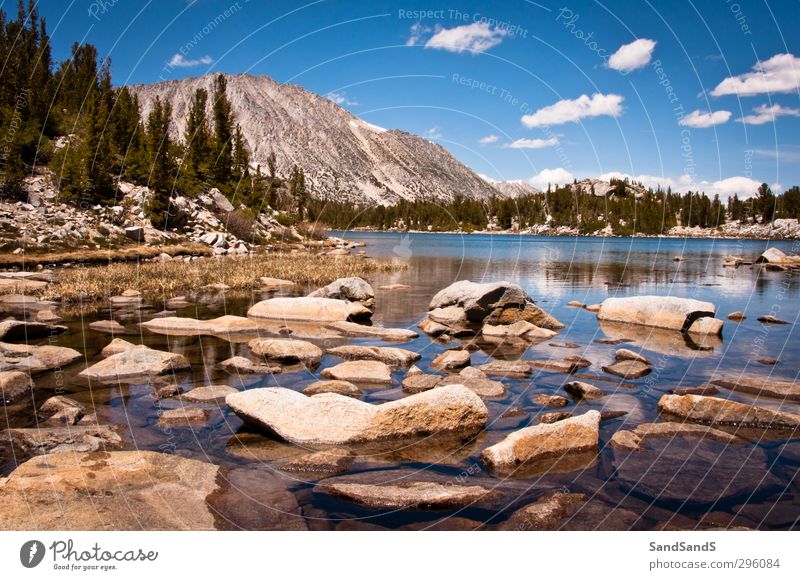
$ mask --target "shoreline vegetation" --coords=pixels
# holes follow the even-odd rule
[[[55,281],[37,293],[41,298],[58,300],[62,303],[72,303],[103,300],[131,289],[137,290],[146,301],[163,302],[180,295],[208,291],[234,291],[268,289],[262,278],[278,278],[299,284],[312,285],[323,285],[340,278],[367,276],[372,273],[398,271],[406,269],[408,265],[398,260],[378,261],[361,256],[335,256],[296,252],[292,253],[266,253],[218,258],[178,259],[140,263],[130,262],[117,262],[99,266],[60,269]]]

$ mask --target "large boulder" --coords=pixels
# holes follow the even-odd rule
[[[762,263],[784,265],[795,265],[800,263],[800,256],[794,255],[788,255],[774,247],[773,247],[768,249],[757,258],[756,263]]]
[[[714,304],[692,299],[669,296],[635,296],[633,297],[612,297],[604,300],[597,315],[598,320],[616,322],[668,329],[683,332],[694,332],[710,334],[720,334],[722,326],[722,321],[715,323],[701,323],[695,326],[696,321],[706,318],[714,319],[716,308]]]
[[[287,441],[301,445],[340,445],[420,436],[434,434],[473,434],[483,429],[488,419],[488,410],[480,398],[464,386],[450,385],[375,406],[346,396],[326,392],[310,397],[286,388],[259,388],[233,394],[226,397],[226,403],[244,420],[277,435]]]
[[[563,325],[542,311],[520,286],[505,281],[493,283],[479,283],[463,280],[455,283],[440,291],[434,296],[429,305],[429,310],[440,312],[448,308],[460,310],[468,322],[475,323],[509,324],[523,320],[544,328],[555,329],[563,328]],[[456,310],[451,310],[448,318],[456,316]],[[447,323],[431,317],[438,322]]]
[[[357,277],[347,277],[338,279],[324,287],[313,292],[308,295],[310,297],[319,297],[343,300],[351,302],[356,302],[369,309],[373,309],[375,302],[375,294],[371,285],[361,278]]]
[[[358,303],[328,298],[308,297],[280,297],[268,299],[257,303],[248,310],[247,317],[296,321],[310,321],[320,323],[342,321],[371,317],[371,310]]]
[[[512,469],[521,464],[580,452],[597,451],[599,439],[600,412],[592,410],[582,415],[563,420],[552,424],[540,424],[524,428],[509,435],[502,441],[485,449],[481,455],[482,460],[493,469],[506,470]]]
[[[151,377],[160,375],[170,372],[185,370],[190,367],[188,360],[181,354],[155,350],[143,345],[138,345],[117,354],[112,355],[81,372],[80,376],[100,382],[133,379],[141,377]]]
[[[0,488],[0,529],[11,530],[195,530],[215,529],[215,514],[206,501],[209,495],[218,489],[219,467],[208,463],[149,451],[116,451],[88,453],[57,453],[34,458],[17,467]]]
[[[404,349],[392,347],[362,346],[358,345],[346,345],[327,349],[327,353],[346,360],[374,360],[379,361],[394,367],[405,367],[420,359],[421,355],[415,352]]]
[[[323,354],[322,350],[312,343],[302,340],[284,339],[260,338],[252,340],[248,343],[249,348],[254,354],[259,355],[268,360],[273,360],[291,364],[300,363],[310,367],[315,367],[319,365]]]
[[[675,417],[693,422],[715,426],[725,426],[762,429],[771,429],[793,431],[800,428],[800,415],[756,406],[719,398],[688,394],[690,395],[663,395],[659,401],[658,406],[659,411],[669,417]]]
[[[0,371],[11,370],[16,370],[29,373],[37,373],[58,368],[62,368],[83,357],[82,353],[70,348],[48,345],[39,346],[26,344],[0,343]]]

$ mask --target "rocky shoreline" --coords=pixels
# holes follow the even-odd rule
[[[111,299],[108,319],[89,328],[112,337],[96,361],[76,350],[51,343],[70,329],[58,323],[57,305],[29,297],[0,300],[0,307],[18,317],[0,324],[0,384],[5,406],[33,406],[37,425],[4,429],[0,438],[13,448],[20,465],[0,481],[0,529],[212,529],[234,524],[255,529],[309,529],[313,518],[298,502],[298,493],[371,510],[501,510],[517,485],[549,473],[579,474],[597,465],[599,454],[609,448],[620,482],[640,495],[703,506],[777,488],[760,441],[795,441],[800,435],[800,385],[763,376],[716,374],[701,388],[660,396],[657,421],[642,421],[618,392],[660,370],[632,337],[606,342],[614,359],[608,365],[576,355],[522,359],[530,347],[558,336],[566,327],[515,283],[457,281],[434,295],[417,331],[369,326],[378,296],[368,281],[350,276],[302,296],[281,291],[294,288],[289,280],[266,279],[276,293],[252,305],[244,317],[229,314],[208,320],[165,312],[141,318],[138,329],[121,325],[122,313],[143,307],[142,295],[132,289]],[[145,385],[160,429],[201,430],[218,414],[238,416],[250,430],[231,438],[229,452],[267,463],[268,471],[253,464],[231,468],[167,453],[127,450],[129,425],[102,423],[99,412],[63,393],[39,400],[63,369],[83,367],[74,379],[95,392],[124,385]],[[574,304],[604,324],[616,324],[634,338],[638,329],[700,344],[718,341],[726,322],[712,302],[661,296],[611,297],[596,305]],[[556,492],[506,511],[489,524],[465,517],[445,525],[489,529],[627,529],[636,528],[636,515],[583,494]],[[131,342],[149,335],[167,336],[174,345],[187,337],[207,336],[247,347],[240,355],[211,354],[202,360],[212,381],[186,390],[180,385],[194,363],[182,354]],[[525,379],[539,370],[565,377],[559,390],[499,411],[493,402],[504,396],[511,381]],[[405,461],[458,466],[469,456],[477,457],[466,482],[447,480],[433,470],[404,472],[392,464]],[[279,386],[246,387],[245,376],[279,376],[300,371],[316,379],[302,389]],[[423,353],[399,346],[422,337],[446,347],[423,369],[416,367]],[[658,461],[663,454],[683,465],[691,482],[675,477],[668,463]],[[798,258],[769,250],[762,259],[768,263],[795,263]],[[396,393],[392,398],[370,402],[361,399],[376,388]],[[494,354],[486,364],[474,364],[475,358],[489,344]],[[719,391],[757,397],[749,403],[731,399]],[[280,472],[311,486],[296,491]],[[604,425],[622,418],[606,441]],[[27,342],[32,336],[51,337],[46,345]],[[372,337],[378,344],[361,344],[357,336]],[[670,442],[686,440],[693,446],[670,446]]]

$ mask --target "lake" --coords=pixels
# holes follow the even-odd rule
[[[482,282],[506,280],[520,284],[539,305],[567,326],[555,337],[522,351],[476,345],[472,350],[473,366],[498,358],[534,360],[579,355],[593,362],[578,378],[601,387],[607,395],[595,401],[574,403],[562,386],[576,377],[537,369],[529,379],[504,379],[507,395],[486,401],[490,425],[476,438],[446,445],[361,453],[348,474],[374,484],[423,479],[461,485],[482,485],[502,493],[501,499],[463,509],[445,511],[368,509],[314,490],[315,479],[281,473],[279,462],[309,452],[248,429],[225,405],[209,405],[209,421],[190,427],[159,427],[158,412],[181,405],[172,399],[155,400],[151,383],[89,388],[77,374],[86,366],[82,361],[64,370],[63,383],[55,386],[46,374],[36,383],[41,391],[66,393],[96,412],[99,422],[125,426],[126,447],[157,450],[217,463],[236,473],[248,468],[249,477],[231,478],[231,498],[218,526],[230,529],[284,527],[288,511],[311,529],[488,528],[501,524],[516,510],[555,490],[586,494],[588,508],[570,517],[575,528],[685,529],[739,526],[762,529],[790,529],[800,515],[800,443],[765,433],[743,437],[738,444],[687,438],[651,442],[646,452],[623,454],[607,445],[614,432],[659,420],[657,401],[672,388],[701,386],[717,375],[744,373],[795,381],[800,367],[800,342],[797,335],[800,289],[797,274],[765,270],[758,266],[722,267],[726,254],[754,260],[769,246],[797,254],[800,242],[689,239],[536,237],[532,236],[332,232],[348,240],[365,242],[368,257],[407,260],[409,269],[375,276],[370,280],[377,293],[373,324],[416,330],[434,294],[458,279]],[[574,462],[508,476],[491,473],[479,462],[480,451],[516,430],[535,422],[542,413],[565,410],[579,414],[590,408],[613,413],[601,423],[600,452]],[[674,295],[714,302],[719,319],[739,309],[748,316],[741,324],[726,320],[722,337],[696,341],[649,329],[600,325],[592,312],[567,305],[572,299],[591,306],[611,296]],[[319,368],[259,377],[231,377],[213,368],[217,362],[235,355],[251,356],[246,344],[209,337],[166,337],[137,330],[141,312],[114,311],[114,317],[138,331],[125,339],[186,355],[193,369],[178,380],[182,388],[225,383],[243,389],[277,385],[299,390],[320,378],[320,371],[341,361],[327,354]],[[54,343],[79,349],[92,364],[111,337],[86,329],[89,322],[109,315],[107,310],[69,318],[70,331]],[[621,346],[642,352],[653,364],[653,373],[639,380],[620,381],[600,370]],[[181,309],[178,315],[208,318],[225,314],[244,315],[251,304],[268,296],[257,292]],[[441,342],[422,336],[399,346],[422,354],[418,367],[429,372],[433,357],[463,341]],[[364,388],[363,401],[379,403],[405,397],[399,385],[405,372],[397,371],[390,386]],[[8,425],[28,428],[37,422],[28,408],[8,407]],[[282,519],[253,517],[253,501],[267,508],[280,491]],[[536,394],[558,394],[571,399],[562,409],[543,408],[532,401]],[[800,414],[800,404],[758,398],[758,405]],[[318,339],[319,345],[386,344],[372,339]],[[5,448],[0,452],[4,476],[14,468],[15,455]],[[754,397],[721,389],[718,396],[752,404]],[[791,323],[766,325],[755,320],[768,313]],[[594,342],[605,337],[630,339],[630,343],[618,346]],[[380,286],[406,284],[408,289],[380,290]],[[764,365],[759,359],[778,359],[778,364]]]

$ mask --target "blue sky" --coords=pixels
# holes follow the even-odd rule
[[[412,2],[216,0],[94,0],[44,0],[39,10],[47,19],[57,61],[66,57],[73,40],[90,42],[111,59],[115,84],[156,82],[215,72],[264,74],[328,96],[372,124],[420,134],[441,144],[475,171],[492,179],[528,179],[535,185],[619,173],[683,190],[693,188],[723,195],[752,193],[763,180],[779,189],[800,183],[800,50],[796,28],[800,18],[800,3],[745,0],[597,1],[587,0],[476,2]],[[3,2],[6,11],[15,12],[15,2]]]

